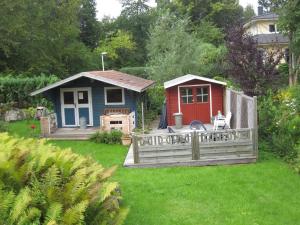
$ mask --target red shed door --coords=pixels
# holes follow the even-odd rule
[[[183,124],[187,125],[191,123],[191,121],[196,120],[198,120],[204,123],[210,123],[210,86],[208,85],[203,85],[199,86],[185,86],[179,87],[180,95],[180,108],[183,115]]]

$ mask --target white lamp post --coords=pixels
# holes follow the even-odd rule
[[[104,55],[108,54],[106,53],[108,52],[103,52],[101,53],[102,63],[102,70],[104,71],[105,70],[104,67]]]

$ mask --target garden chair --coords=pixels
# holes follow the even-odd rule
[[[232,114],[233,113],[229,112],[227,113],[225,118],[221,118],[215,117],[214,124],[214,130],[216,130],[220,127],[223,127],[221,128],[225,129],[226,125],[229,130],[230,128],[230,123],[232,115]]]

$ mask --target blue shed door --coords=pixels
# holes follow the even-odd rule
[[[67,127],[72,127],[79,126],[79,121],[81,117],[85,118],[88,126],[93,126],[92,102],[91,95],[91,89],[89,88],[62,88],[61,91],[61,102],[62,122],[62,126]]]

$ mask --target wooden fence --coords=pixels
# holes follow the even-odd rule
[[[228,111],[232,113],[231,124],[231,128],[235,129],[244,128],[256,128],[257,126],[257,98],[255,97],[250,97],[246,95],[242,92],[235,91],[228,88],[226,89],[225,106],[225,113],[226,115]]]
[[[192,160],[219,159],[225,160],[236,159],[251,156],[257,158],[257,137],[255,129],[251,128],[247,128],[243,129],[239,129],[199,132],[195,131],[184,133],[155,134],[143,135],[133,135],[133,150],[134,164],[143,163],[188,162]]]

